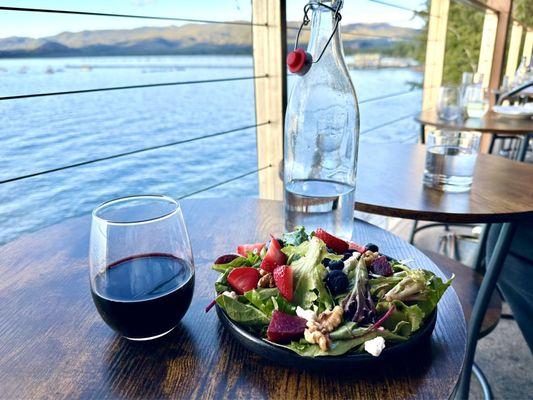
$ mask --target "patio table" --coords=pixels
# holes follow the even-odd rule
[[[497,243],[493,251],[489,264],[473,309],[469,327],[467,351],[459,398],[466,398],[468,394],[468,385],[480,328],[514,233],[517,222],[533,219],[533,165],[488,154],[479,154],[475,169],[472,187],[469,192],[451,193],[424,187],[422,183],[425,163],[425,146],[418,144],[367,144],[360,147],[359,154],[360,161],[358,170],[355,208],[360,211],[394,217],[449,223],[504,223]]]
[[[196,269],[196,285],[192,305],[176,330],[160,340],[142,343],[129,341],[118,336],[102,321],[91,300],[88,275],[89,215],[75,218],[22,237],[0,248],[0,300],[0,398],[165,398],[208,399],[213,398],[268,399],[385,398],[449,398],[458,382],[465,352],[466,327],[460,304],[453,288],[449,288],[439,304],[438,318],[430,345],[402,360],[396,366],[386,365],[371,371],[354,370],[313,372],[279,366],[247,351],[232,339],[219,322],[214,310],[207,314],[203,311],[213,298],[213,284],[218,274],[209,268],[218,255],[233,251],[239,243],[264,241],[270,232],[276,234],[284,231],[282,202],[253,199],[201,199],[183,201],[182,206],[192,242]],[[414,265],[442,274],[426,256],[398,237],[367,223],[356,220],[354,234],[355,241],[379,243],[381,249],[392,256],[414,260]]]
[[[425,125],[428,125],[443,129],[466,131],[474,131],[496,135],[500,134],[515,135],[523,136],[517,155],[517,160],[522,161],[525,157],[530,139],[533,137],[533,120],[519,119],[504,117],[490,111],[481,118],[468,118],[449,121],[444,120],[438,117],[437,112],[433,110],[425,110],[415,120],[421,124],[421,137],[424,138],[424,133]]]

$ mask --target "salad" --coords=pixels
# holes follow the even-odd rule
[[[306,357],[327,356],[367,352],[378,357],[384,348],[406,340],[421,327],[432,312],[453,278],[445,282],[430,271],[409,268],[406,262],[396,261],[380,253],[377,245],[369,243],[364,246],[345,241],[321,229],[308,234],[302,226],[277,238],[271,235],[269,242],[239,245],[236,254],[224,255],[215,260],[212,268],[221,274],[215,284],[216,298],[206,311],[216,303],[230,319],[272,344],[286,348]]]

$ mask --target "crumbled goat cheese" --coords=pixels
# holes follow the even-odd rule
[[[385,347],[385,341],[383,337],[379,336],[375,338],[364,342],[364,350],[376,357],[380,355],[382,351]]]
[[[233,291],[225,291],[221,294],[223,295],[231,298],[236,300],[238,298],[237,294]]]
[[[296,309],[296,313],[298,317],[302,318],[308,321],[315,321],[316,317],[316,313],[312,310],[305,310],[299,306]]]
[[[344,265],[343,272],[347,273],[351,270],[355,269],[356,265],[357,267],[357,262],[360,256],[360,253],[356,252],[354,252],[351,257],[344,261]]]

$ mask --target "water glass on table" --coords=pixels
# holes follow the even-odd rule
[[[442,86],[439,91],[439,95],[437,105],[437,113],[440,118],[447,121],[451,121],[455,120],[459,118],[461,114],[460,99],[460,93],[458,88],[454,86]]]
[[[90,283],[93,300],[100,315],[111,328],[129,340],[147,340],[161,337],[174,329],[186,312],[191,302],[194,288],[194,270],[191,246],[179,204],[169,197],[156,195],[122,197],[102,204],[93,211],[90,241]]]
[[[489,91],[483,87],[483,74],[475,74],[474,77],[473,82],[465,87],[462,102],[466,111],[467,118],[482,118],[489,109]]]
[[[472,184],[475,166],[479,149],[481,134],[477,132],[463,132],[440,130],[436,130],[427,134],[426,149],[426,157],[424,177],[424,183],[426,186],[448,192],[462,192],[470,190]]]

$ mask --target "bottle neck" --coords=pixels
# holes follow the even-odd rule
[[[325,47],[335,28],[336,22],[335,17],[335,13],[325,7],[315,4],[313,7],[313,15],[311,25],[311,35],[308,47],[308,52],[314,57],[312,59],[316,61],[324,49],[324,52],[321,59],[333,57],[342,57],[342,44],[340,32],[340,22],[338,28],[327,47]]]

